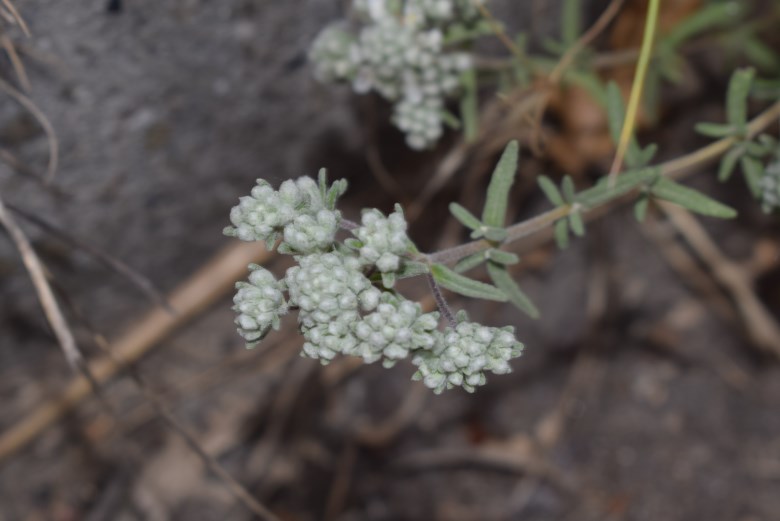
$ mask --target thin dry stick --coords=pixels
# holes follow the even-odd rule
[[[108,343],[102,335],[93,332],[93,336],[98,346],[109,359],[113,360],[116,365],[128,368],[128,373],[131,379],[144,398],[172,430],[183,439],[189,448],[200,457],[203,462],[223,483],[230,493],[248,509],[261,519],[269,521],[280,521],[278,517],[262,504],[215,459],[198,441],[194,433],[176,418],[163,401],[151,388],[135,366],[113,354]]]
[[[5,49],[11,63],[21,86],[25,91],[29,91],[31,87],[25,68],[16,50],[15,46],[11,40],[4,33],[0,38],[0,44]]]
[[[161,307],[155,308],[124,336],[113,343],[112,350],[125,363],[132,363],[140,358],[167,336],[197,315],[233,288],[236,279],[245,276],[247,264],[254,262],[260,264],[266,261],[270,256],[260,243],[242,243],[232,245],[221,252],[173,292],[168,299],[176,314],[172,314]],[[0,435],[0,461],[24,447],[48,427],[66,414],[90,394],[90,384],[84,377],[72,379],[57,398],[40,405]],[[103,357],[90,363],[89,367],[97,382],[104,383],[124,368],[109,357]]]
[[[151,301],[164,307],[169,311],[174,312],[162,293],[149,278],[133,269],[121,260],[91,245],[83,240],[36,216],[10,203],[6,203],[6,207],[21,217],[39,227],[68,244],[85,252],[110,269],[129,280],[132,284],[138,287]]]
[[[780,357],[780,327],[771,314],[757,297],[752,287],[752,281],[741,267],[723,255],[702,226],[687,210],[667,203],[661,203],[660,206],[669,217],[677,229],[694,250],[702,261],[707,264],[716,280],[723,286],[733,299],[749,335],[755,344],[767,352]]]
[[[46,175],[45,178],[47,182],[51,182],[55,175],[58,166],[59,150],[59,143],[53,127],[48,119],[32,100],[4,80],[0,79],[0,89],[10,96],[31,113],[41,126],[46,134],[50,152]]]
[[[78,372],[88,371],[69,326],[57,302],[46,276],[45,269],[28,239],[9,212],[0,195],[0,224],[6,228],[20,255],[27,271],[34,286],[45,315],[62,349],[66,359],[73,369]]]
[[[31,33],[26,23],[17,10],[13,3],[9,0],[2,0],[2,4],[7,10],[11,15],[14,20],[19,26],[25,35],[29,37]]]

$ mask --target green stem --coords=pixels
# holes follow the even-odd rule
[[[634,129],[641,99],[643,88],[653,49],[653,42],[655,37],[658,15],[660,8],[660,0],[650,0],[646,20],[641,48],[625,117],[614,161],[610,173],[610,182],[613,182],[622,167],[624,157],[628,149]]]
[[[700,166],[714,160],[725,153],[741,139],[733,137],[727,137],[714,142],[691,153],[659,165],[661,175],[675,179],[679,179],[696,167]],[[507,245],[534,234],[552,225],[560,219],[568,216],[572,210],[569,204],[550,210],[532,218],[513,225],[507,228],[508,236],[502,244]],[[451,264],[469,255],[495,247],[495,243],[481,239],[423,256],[430,263],[438,263]],[[770,125],[780,119],[780,101],[777,101],[749,123],[746,139],[752,139]],[[591,207],[579,210],[584,214],[597,207]],[[610,203],[621,196],[617,193],[616,196],[603,204]]]

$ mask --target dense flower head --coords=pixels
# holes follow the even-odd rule
[[[780,208],[780,157],[768,165],[761,180],[760,186],[762,206],[764,211],[768,213]]]
[[[349,353],[363,358],[368,364],[381,359],[386,367],[394,365],[396,361],[406,358],[412,350],[431,349],[436,343],[440,334],[437,330],[438,313],[423,313],[420,305],[389,293],[383,293],[379,304],[374,312],[367,315],[354,326],[354,334],[359,342]]]
[[[297,252],[306,253],[325,250],[333,244],[335,236],[339,228],[339,216],[337,212],[322,208],[315,215],[303,214],[298,216],[285,227],[283,235],[286,244]]]
[[[284,299],[282,291],[282,286],[275,278],[271,272],[257,265],[249,265],[251,271],[248,282],[240,282],[236,284],[237,292],[234,297],[234,310],[239,314],[235,320],[239,333],[247,342],[247,347],[252,347],[265,337],[271,328],[278,329],[280,317],[288,311],[288,306]]]
[[[445,49],[445,33],[450,24],[471,22],[479,16],[471,0],[409,0],[405,2],[394,0],[356,0],[353,5],[364,24],[353,36],[340,25],[328,27],[317,38],[313,44],[310,53],[317,77],[324,81],[350,81],[356,93],[376,92],[397,105],[393,121],[407,136],[407,144],[414,149],[426,148],[436,142],[443,133],[444,107],[446,99],[459,90],[461,73],[474,67],[469,54]]]
[[[512,327],[496,328],[484,326],[476,323],[464,321],[444,331],[441,343],[430,350],[417,352],[411,362],[419,368],[414,378],[422,380],[425,385],[438,393],[453,387],[460,386],[470,392],[486,382],[485,372],[489,371],[499,375],[510,372],[509,360],[521,355],[523,345],[516,340]]]
[[[455,20],[465,22],[471,21],[479,17],[479,12],[477,8],[474,4],[474,0],[407,0],[405,8],[405,17],[410,23],[429,24],[441,24],[451,22]]]
[[[309,54],[310,59],[313,63],[316,78],[322,81],[333,81],[353,78],[356,72],[356,62],[350,58],[350,53],[355,41],[355,37],[338,25],[331,25],[320,33],[312,44]]]
[[[364,265],[374,265],[382,273],[399,271],[401,260],[401,256],[408,251],[410,242],[406,233],[407,223],[399,206],[395,211],[386,217],[379,211],[375,209],[366,210],[362,213],[361,226],[352,232],[360,240],[359,251],[359,260]]]
[[[283,235],[293,250],[303,252],[326,249],[332,244],[340,219],[340,213],[326,207],[320,188],[314,180],[308,177],[301,177],[295,180],[285,180],[277,191],[265,180],[259,179],[250,196],[240,198],[238,205],[232,208],[230,215],[232,226],[225,229],[224,234],[246,241],[264,241],[271,246],[279,236]]]
[[[339,352],[343,353],[353,347],[356,341],[351,332],[350,325],[360,321],[360,311],[372,311],[378,304],[380,291],[372,286],[371,281],[362,273],[360,263],[356,257],[333,253],[314,254],[297,257],[299,264],[288,269],[286,279],[291,304],[300,307],[299,323],[308,345],[304,345],[304,352],[309,356],[327,361],[333,358]]]

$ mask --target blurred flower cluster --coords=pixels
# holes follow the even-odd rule
[[[316,77],[325,82],[342,81],[350,82],[356,93],[376,92],[394,104],[393,123],[405,134],[407,143],[412,149],[423,149],[431,146],[442,136],[446,110],[446,100],[458,92],[462,73],[473,68],[470,54],[447,46],[451,31],[456,28],[460,34],[468,34],[466,28],[479,22],[479,12],[472,0],[355,0],[353,6],[357,21],[352,25],[342,22],[326,27],[315,40],[310,51],[310,58],[314,65]],[[458,39],[461,46],[470,40],[462,37]]]

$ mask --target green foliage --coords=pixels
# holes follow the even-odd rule
[[[517,141],[511,141],[505,149],[493,173],[488,187],[487,196],[482,217],[482,221],[485,226],[499,228],[504,227],[509,194],[516,175],[519,153],[519,145]]]
[[[533,303],[521,289],[509,273],[505,265],[493,261],[487,263],[487,270],[489,275],[496,287],[500,289],[518,309],[535,319],[539,317],[539,311]]]
[[[653,196],[679,205],[689,210],[702,215],[726,219],[735,217],[737,213],[735,210],[693,189],[684,186],[665,178],[660,178],[652,184],[650,191]]]
[[[441,264],[434,264],[430,266],[430,271],[435,281],[444,288],[459,294],[470,297],[503,302],[508,300],[507,296],[500,290],[493,286],[464,276],[456,272]]]

